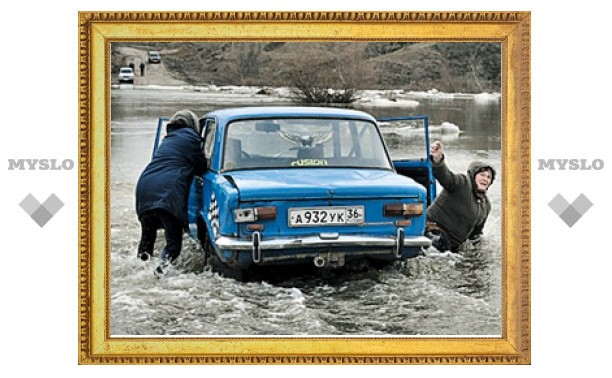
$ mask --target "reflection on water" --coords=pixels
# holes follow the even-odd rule
[[[246,97],[231,98],[225,94],[219,101],[204,103],[200,93],[178,90],[122,89],[111,92],[111,180],[110,279],[110,335],[255,335],[337,335],[368,336],[469,335],[488,336],[501,334],[501,276],[501,182],[496,180],[489,194],[494,208],[487,223],[482,248],[457,254],[439,252],[431,248],[422,256],[402,262],[382,270],[300,277],[273,284],[262,282],[242,283],[224,278],[205,270],[200,246],[185,236],[184,248],[178,263],[165,279],[157,280],[152,273],[157,258],[145,263],[135,257],[140,230],[134,209],[134,185],[140,173],[150,158],[158,116],[169,116],[181,108],[191,108],[200,115],[217,107],[252,105]],[[390,116],[428,114],[433,126],[447,122],[460,126],[459,134],[432,134],[432,139],[439,137],[446,143],[449,167],[457,172],[465,171],[471,160],[486,159],[500,172],[501,164],[500,103],[496,102],[480,103],[464,98],[453,100],[421,100],[417,108],[364,109],[377,116]],[[426,151],[422,135],[396,131],[383,132],[393,157],[404,157],[416,148]],[[163,243],[161,230],[156,247],[157,254]]]
[[[160,89],[156,90],[142,88],[130,90],[111,90],[111,121],[120,123],[129,122],[129,127],[147,129],[160,116],[169,117],[180,108],[188,108],[201,115],[221,107],[288,105],[286,101],[261,95],[219,93],[207,94],[200,92],[178,89]],[[463,149],[480,150],[501,150],[501,101],[496,97],[482,101],[476,97],[458,96],[449,98],[444,96],[433,98],[418,98],[418,107],[366,107],[358,108],[378,117],[387,117],[413,115],[429,115],[430,125],[441,125],[446,122],[456,125],[462,130],[460,136],[456,141]]]

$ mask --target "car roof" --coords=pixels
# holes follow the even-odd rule
[[[239,119],[257,118],[290,117],[312,117],[335,118],[345,118],[375,121],[374,117],[367,113],[357,110],[328,107],[283,106],[265,106],[261,107],[243,107],[219,109],[205,114],[202,118],[216,117],[220,122],[228,122]]]

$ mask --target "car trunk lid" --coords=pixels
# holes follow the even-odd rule
[[[240,201],[327,199],[390,198],[405,197],[410,194],[418,193],[421,186],[411,179],[407,177],[396,175],[393,171],[366,169],[339,169],[329,168],[321,169],[309,168],[307,169],[287,169],[280,174],[276,171],[259,170],[234,172],[230,176],[240,194]]]

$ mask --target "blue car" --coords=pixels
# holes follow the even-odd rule
[[[423,124],[424,142],[418,158],[392,162],[379,128],[379,121],[365,112],[335,108],[309,107],[247,107],[216,110],[201,117],[205,153],[210,162],[210,170],[194,180],[189,197],[188,214],[190,235],[201,242],[207,258],[215,270],[241,280],[266,267],[268,271],[281,270],[298,265],[326,269],[364,263],[387,263],[415,256],[432,243],[424,235],[426,211],[435,196],[435,182],[428,157],[428,117],[421,116],[379,120],[386,122],[394,120],[417,120]],[[156,140],[157,147],[164,127],[160,118]]]

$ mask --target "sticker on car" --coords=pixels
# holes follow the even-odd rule
[[[302,159],[291,162],[291,166],[299,166],[297,167],[304,166],[327,166],[328,164],[326,159]]]

